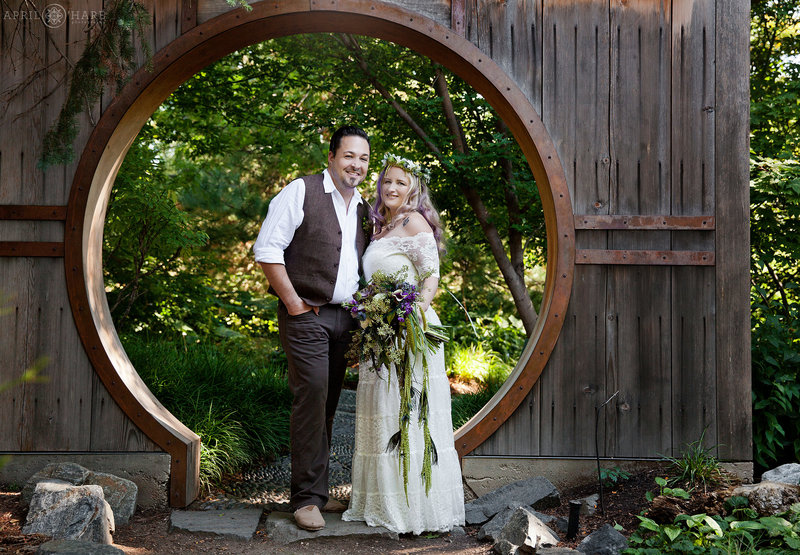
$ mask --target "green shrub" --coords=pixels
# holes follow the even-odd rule
[[[224,474],[236,472],[262,458],[273,458],[288,449],[291,397],[285,377],[286,369],[285,359],[278,357],[266,347],[259,351],[237,342],[218,344],[192,344],[183,346],[161,340],[151,341],[130,336],[123,341],[128,355],[144,381],[161,403],[186,425],[201,437],[201,479],[205,485],[218,481]]]
[[[648,518],[639,515],[640,525],[628,540],[630,547],[622,553],[634,555],[672,553],[695,554],[780,554],[797,553],[800,548],[800,503],[793,505],[789,511],[775,516],[758,517],[754,510],[741,506],[741,498],[728,507],[733,513],[725,517],[702,514],[692,515],[678,515],[672,524],[659,524]]]
[[[486,349],[481,343],[473,343],[463,344],[455,343],[448,346],[448,355],[447,372],[449,376],[454,376],[466,381],[474,380],[483,384],[499,382],[501,385],[513,368],[505,362],[493,351]]]
[[[454,430],[459,428],[471,418],[489,401],[496,391],[490,388],[486,387],[475,393],[469,394],[456,395],[452,397],[451,406],[451,410]]]
[[[714,484],[724,481],[724,475],[717,459],[711,453],[715,447],[704,447],[705,429],[699,439],[687,445],[683,453],[679,458],[665,457],[670,463],[670,467],[678,474],[669,481],[675,483],[685,484],[693,488],[702,485],[704,492],[709,484]]]
[[[602,468],[600,471],[600,479],[605,487],[612,487],[630,479],[631,475],[626,471],[618,466],[608,468]]]
[[[474,393],[455,395],[452,399],[452,414],[454,430],[459,428],[477,413],[491,398],[503,384],[513,368],[508,364],[495,352],[490,350],[481,343],[468,343],[464,344],[452,342],[447,345],[447,352],[446,356],[448,375],[457,377],[462,380],[467,381],[473,380],[479,384],[479,390]]]
[[[757,464],[764,469],[774,465],[800,460],[800,412],[796,409],[800,401],[800,325],[800,302],[789,302],[787,312],[781,313],[754,298],[752,314],[753,414],[753,431],[754,457]]]
[[[687,500],[691,498],[691,494],[682,488],[672,488],[667,486],[669,482],[666,478],[656,477],[655,481],[659,488],[659,496],[673,497]],[[652,502],[655,496],[651,491],[647,491],[645,495],[647,501]]]

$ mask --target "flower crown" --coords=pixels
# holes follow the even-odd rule
[[[386,153],[381,163],[382,167],[393,166],[399,167],[405,171],[414,175],[419,179],[423,180],[427,183],[430,182],[430,171],[420,164],[392,153]]]

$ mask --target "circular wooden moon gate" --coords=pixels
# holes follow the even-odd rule
[[[174,89],[208,64],[237,49],[271,38],[300,33],[339,32],[368,35],[406,46],[446,66],[470,83],[496,110],[513,133],[530,164],[539,187],[547,225],[548,253],[545,292],[537,327],[511,377],[488,405],[456,434],[456,447],[462,456],[474,450],[514,412],[537,381],[555,345],[564,319],[573,282],[574,246],[573,216],[566,180],[556,150],[537,112],[510,77],[487,55],[454,30],[397,6],[361,0],[293,0],[255,3],[251,12],[235,9],[190,29],[155,54],[152,72],[141,70],[102,114],[79,161],[70,193],[66,216],[64,257],[69,300],[79,333],[96,373],[125,414],[150,438],[171,456],[170,504],[183,507],[197,496],[200,439],[165,409],[146,388],[129,361],[116,334],[105,297],[102,267],[102,237],[108,199],[116,174],[130,145],[146,120]]]

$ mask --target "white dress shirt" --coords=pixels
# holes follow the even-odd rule
[[[305,182],[300,177],[288,184],[270,202],[268,212],[253,248],[256,262],[284,264],[284,251],[292,241],[296,229],[302,224],[304,217]],[[359,264],[356,243],[356,235],[359,231],[358,211],[357,206],[363,200],[356,188],[348,208],[326,169],[323,173],[323,186],[326,194],[331,194],[335,212],[342,232],[342,246],[334,291],[330,303],[337,304],[349,300],[358,288],[359,276]]]

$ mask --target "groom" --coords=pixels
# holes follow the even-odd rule
[[[297,525],[305,530],[319,530],[326,525],[320,511],[342,511],[344,506],[328,497],[328,471],[332,425],[346,369],[345,357],[356,322],[339,303],[350,299],[358,287],[361,257],[368,242],[367,220],[368,208],[357,189],[367,174],[371,146],[367,134],[358,127],[346,126],[335,131],[330,142],[327,169],[320,174],[298,178],[287,185],[270,203],[267,215],[253,249],[270,285],[270,291],[278,296],[278,322],[280,339],[288,360],[288,382],[293,398],[290,426],[291,452],[291,503]]]

